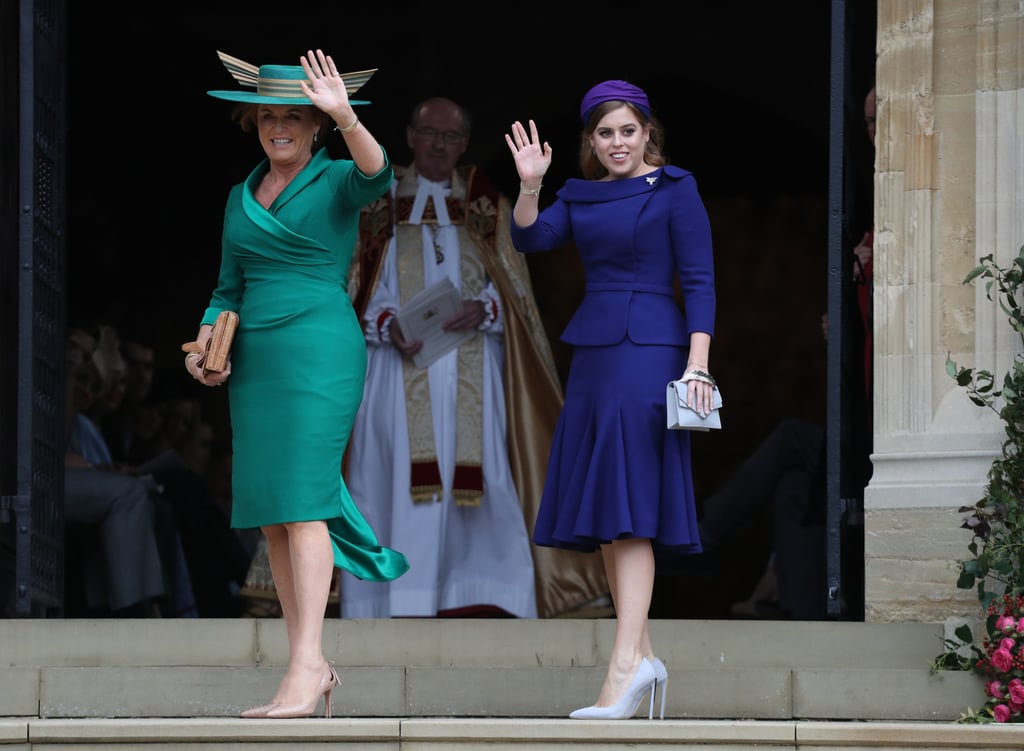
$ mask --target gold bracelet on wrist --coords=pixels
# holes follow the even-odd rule
[[[360,121],[357,115],[352,123],[345,127],[337,126],[335,127],[340,133],[345,134],[349,133],[357,127]]]
[[[539,196],[541,188],[543,184],[539,185],[536,189],[529,189],[523,186],[522,182],[520,185],[520,193],[524,195],[533,196]]]

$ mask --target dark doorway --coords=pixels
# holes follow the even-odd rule
[[[103,321],[157,346],[155,386],[159,395],[198,397],[220,433],[228,432],[224,394],[195,388],[181,368],[179,344],[192,336],[217,278],[221,215],[229,188],[247,175],[261,155],[253,137],[242,135],[228,117],[228,105],[204,93],[232,84],[214,51],[220,50],[253,63],[292,63],[311,45],[331,53],[344,69],[380,68],[360,94],[373,101],[360,116],[400,165],[410,160],[403,130],[415,101],[430,94],[450,95],[474,112],[474,132],[467,155],[509,196],[516,190],[516,175],[503,136],[512,120],[534,118],[554,148],[553,185],[577,174],[578,99],[591,84],[606,78],[628,78],[646,89],[667,132],[672,162],[693,172],[712,219],[718,267],[719,318],[711,366],[728,399],[722,433],[697,436],[693,455],[699,497],[718,487],[784,416],[825,421],[826,351],[819,322],[827,300],[830,3],[817,0],[753,0],[737,4],[687,4],[670,15],[620,4],[555,2],[522,15],[487,4],[403,2],[364,5],[312,2],[262,11],[260,7],[186,2],[99,16],[89,4],[69,3],[69,139],[68,320]],[[727,618],[729,603],[748,594],[769,551],[765,520],[755,520],[713,579],[678,575],[658,581],[654,617]],[[538,302],[564,375],[568,354],[557,340],[583,284],[573,257],[568,253],[531,260]],[[875,3],[853,3],[852,99],[863,98],[874,76]],[[859,120],[850,123],[851,148],[861,149]],[[862,196],[857,211],[871,210]]]

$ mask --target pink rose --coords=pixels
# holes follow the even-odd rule
[[[1016,623],[1012,617],[1003,615],[998,618],[995,623],[995,629],[1000,632],[1007,633],[1016,629]]]
[[[1004,723],[1008,721],[1010,717],[1010,708],[1003,704],[998,704],[993,709],[993,717],[996,722]]]
[[[998,671],[1003,672],[1007,672],[1012,668],[1013,662],[1012,654],[1007,650],[1000,648],[995,651],[991,656],[991,661]]]
[[[985,689],[985,693],[995,698],[1000,699],[1004,698],[1003,685],[1001,681],[995,680],[986,684]]]
[[[1007,650],[1012,652],[1013,648],[1015,645],[1015,640],[1010,638],[1005,638],[1000,641],[999,648]]]
[[[1016,629],[1018,633],[1020,633],[1024,632],[1024,617],[1023,617],[1018,621]]]
[[[1018,705],[1024,705],[1024,684],[1022,684],[1020,680],[1015,680],[1010,682],[1008,688],[1011,702]]]

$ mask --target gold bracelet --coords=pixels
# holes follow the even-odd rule
[[[539,196],[541,187],[543,186],[543,184],[539,185],[537,189],[530,189],[523,187],[523,184],[521,182],[520,189],[521,194],[531,196]]]
[[[359,119],[357,115],[353,122],[349,125],[344,127],[336,126],[336,128],[340,133],[345,134],[349,133],[356,128],[359,123]]]

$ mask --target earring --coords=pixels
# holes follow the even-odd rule
[[[314,133],[314,142],[315,144],[318,140],[318,131]]]

